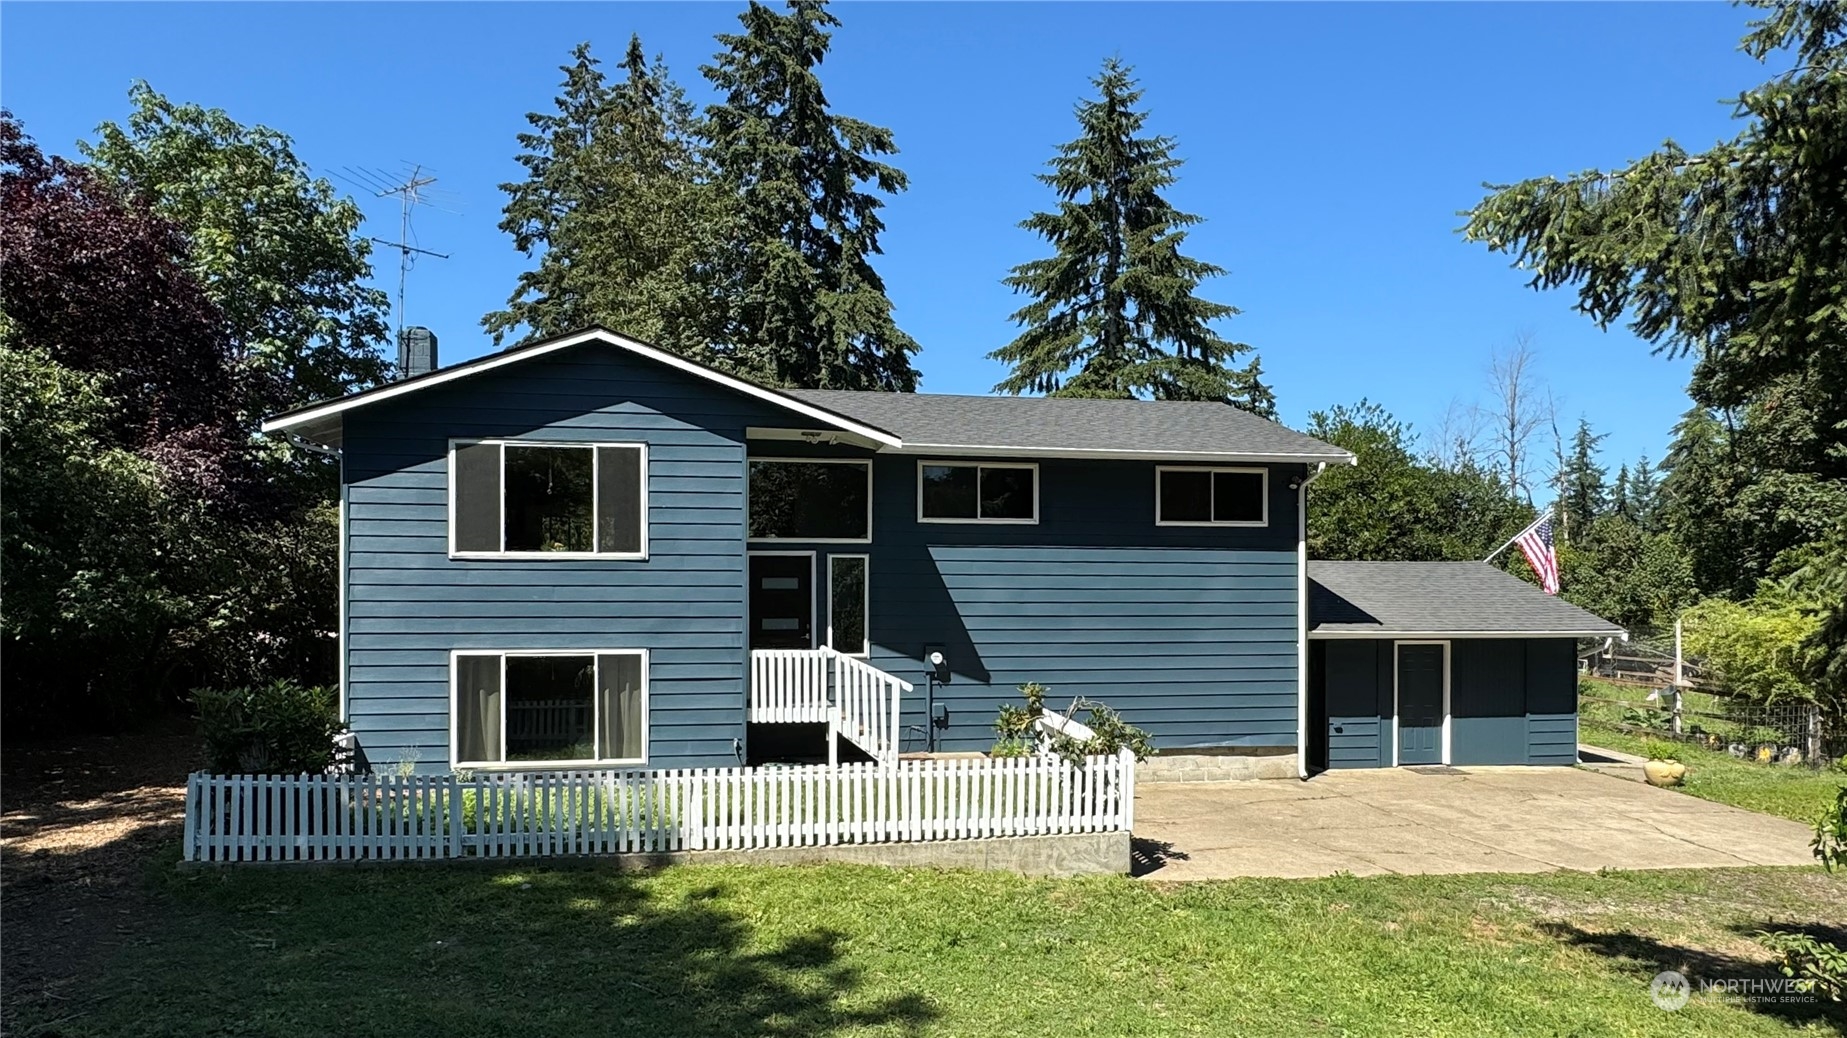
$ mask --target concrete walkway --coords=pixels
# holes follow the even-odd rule
[[[1571,767],[1435,767],[1327,772],[1311,780],[1138,784],[1135,833],[1139,871],[1148,879],[1168,881],[1254,876],[1309,877],[1345,872],[1356,875],[1707,867],[1812,864],[1809,828],[1792,821],[1722,805],[1624,778]]]

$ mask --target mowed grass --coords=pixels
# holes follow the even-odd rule
[[[1833,768],[1813,769],[1807,767],[1756,763],[1685,743],[1673,743],[1676,756],[1689,769],[1681,791],[1697,797],[1812,824],[1847,782],[1847,774]],[[1652,739],[1585,722],[1579,736],[1583,743],[1643,756]]]
[[[1847,880],[1811,869],[1254,881],[1167,885],[1120,879],[1053,881],[983,873],[890,870],[855,866],[753,867],[698,865],[633,876],[602,868],[386,867],[367,869],[235,869],[155,875],[157,932],[128,944],[79,991],[21,1029],[75,1036],[264,1035],[805,1036],[844,1035],[1437,1035],[1728,1036],[1843,1032],[1847,1020],[1808,1006],[1745,1006],[1702,993],[1671,1017],[1650,1003],[1646,987],[1660,969],[1677,968],[1697,979],[1773,975],[1747,933],[1769,922],[1847,926]]]

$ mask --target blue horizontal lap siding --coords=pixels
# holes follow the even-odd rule
[[[346,418],[344,468],[347,491],[347,702],[350,723],[375,768],[413,758],[422,772],[449,768],[450,653],[455,650],[646,649],[650,651],[648,765],[657,767],[735,764],[732,740],[744,738],[744,429],[774,416],[772,408],[685,374],[599,346],[588,345],[355,411]],[[647,442],[649,449],[649,558],[641,561],[459,560],[448,558],[448,440],[475,437],[585,442]]]
[[[1295,469],[1278,465],[1271,474],[1270,525],[1266,528],[1156,527],[1153,462],[1040,460],[1040,522],[1035,525],[917,523],[917,458],[884,456],[874,462],[874,543],[870,549],[821,545],[822,551],[870,551],[872,663],[918,686],[903,706],[907,748],[920,747],[930,693],[923,661],[929,648],[943,650],[953,677],[933,695],[949,712],[949,728],[938,733],[938,747],[951,750],[985,749],[995,740],[992,725],[1001,704],[1019,702],[1016,686],[1034,681],[1051,687],[1050,704],[1061,709],[1079,695],[1103,702],[1151,733],[1161,750],[1224,746],[1294,746],[1296,741],[1296,619],[1297,581],[1295,493],[1286,486]]]

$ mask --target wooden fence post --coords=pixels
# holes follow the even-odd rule
[[[1804,761],[1812,766],[1822,763],[1822,738],[1821,709],[1819,703],[1811,703],[1806,706],[1807,716],[1806,735],[1804,753]]]
[[[1682,734],[1684,693],[1682,687],[1676,686],[1671,692],[1672,701],[1671,708],[1670,730],[1673,735],[1678,737]]]

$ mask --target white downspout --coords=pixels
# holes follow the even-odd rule
[[[1298,484],[1298,548],[1297,552],[1298,574],[1298,637],[1297,641],[1298,663],[1298,727],[1297,736],[1298,778],[1308,779],[1308,697],[1309,693],[1308,610],[1309,584],[1306,567],[1306,496],[1308,486],[1325,473],[1328,463],[1323,461]],[[1357,464],[1357,457],[1349,463]]]

